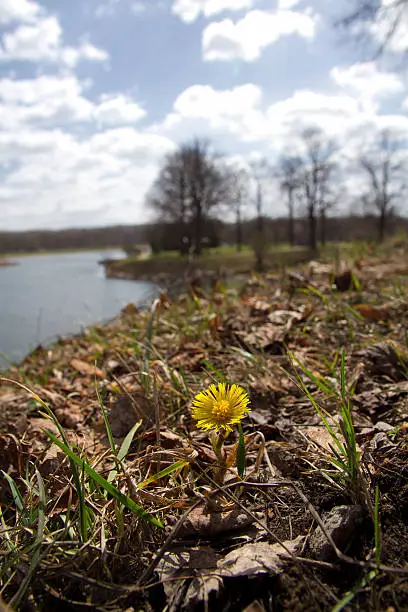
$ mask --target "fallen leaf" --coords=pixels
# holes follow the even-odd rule
[[[102,379],[106,378],[106,374],[100,369],[95,366],[81,360],[74,358],[70,361],[70,365],[81,374],[84,375],[96,377]]]
[[[390,315],[389,310],[384,307],[378,307],[368,304],[358,304],[353,307],[363,318],[369,321],[379,321],[383,320],[384,321],[388,319]]]
[[[177,448],[182,449],[186,444],[186,439],[170,430],[166,429],[160,429],[160,444],[161,448],[168,449]],[[144,433],[140,438],[147,441],[155,442],[157,434],[156,430],[151,430]]]
[[[304,536],[298,536],[295,540],[291,540],[283,542],[285,548],[280,544],[270,544],[266,542],[251,543],[245,545],[230,552],[221,560],[217,564],[221,576],[226,577],[230,577],[251,576],[263,573],[274,575],[281,573],[285,563],[291,556],[299,553],[303,544]]]
[[[204,507],[198,507],[189,514],[182,527],[179,533],[180,538],[195,537],[209,538],[217,536],[225,532],[240,530],[247,528],[253,523],[253,519],[240,510],[233,510],[226,512],[205,513]]]
[[[332,452],[330,446],[333,446],[333,439],[327,429],[323,426],[314,426],[310,427],[306,427],[303,432],[314,442],[329,452]]]
[[[122,314],[125,315],[131,315],[138,314],[139,311],[137,307],[133,303],[129,303],[123,307],[121,311]]]

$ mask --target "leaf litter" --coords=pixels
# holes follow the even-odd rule
[[[315,262],[283,274],[243,277],[238,290],[216,285],[210,290],[193,287],[177,298],[163,294],[151,313],[127,306],[114,321],[87,329],[83,335],[39,348],[7,373],[7,378],[26,385],[34,395],[4,380],[0,387],[0,571],[1,597],[14,608],[35,610],[78,609],[89,606],[98,610],[199,610],[204,609],[323,610],[340,609],[345,601],[349,610],[400,610],[408,608],[408,346],[405,332],[408,322],[407,246],[380,256],[350,257],[339,274],[331,261]],[[243,423],[246,442],[246,473],[242,481],[230,460],[223,487],[212,479],[215,456],[206,433],[196,429],[191,414],[192,397],[212,382],[238,383],[249,392],[252,411]],[[361,476],[359,500],[341,465],[346,450],[341,402],[350,404]],[[227,455],[233,458],[239,438],[233,433],[224,444]],[[52,443],[50,436],[60,440],[61,426],[71,454]],[[164,530],[131,511],[139,507]],[[55,423],[36,397],[53,411]],[[72,469],[73,456],[77,466],[77,482]],[[375,495],[378,489],[379,507],[376,515]]]

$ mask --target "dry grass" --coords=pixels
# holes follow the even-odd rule
[[[337,291],[333,279],[334,262],[309,264],[296,274],[252,276],[237,290],[219,286],[207,293],[197,286],[173,301],[163,294],[147,313],[128,307],[115,321],[32,354],[7,376],[30,389],[3,382],[0,388],[0,470],[0,578],[2,599],[21,610],[97,609],[192,610],[210,606],[240,611],[257,599],[264,610],[364,610],[405,609],[408,605],[407,575],[408,442],[408,352],[406,332],[408,317],[406,245],[371,254],[360,245],[358,253],[349,248],[350,262],[341,264],[353,270],[353,290]],[[212,381],[240,383],[249,393],[253,411],[243,423],[246,443],[246,474],[241,481],[235,466],[238,435],[227,440],[228,474],[223,487],[213,481],[215,456],[206,434],[195,429],[190,413],[192,396]],[[340,506],[352,507],[354,514],[342,536],[330,531],[327,514]],[[280,546],[287,554],[284,562],[268,547],[266,565],[250,570],[267,546]],[[323,554],[315,542],[319,528],[328,547]],[[228,557],[236,551],[247,564],[245,571]]]

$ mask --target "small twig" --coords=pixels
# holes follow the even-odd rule
[[[177,522],[173,528],[163,544],[150,564],[142,574],[135,585],[140,586],[147,580],[156,568],[158,564],[166,552],[169,547],[171,543],[177,536],[185,520],[190,513],[197,507],[201,504],[204,503],[204,499],[199,499],[189,508],[187,509]]]
[[[381,564],[360,561],[352,558],[340,551],[334,542],[330,534],[328,533],[323,521],[311,503],[308,499],[294,482],[288,480],[271,483],[255,483],[244,481],[231,483],[224,486],[223,489],[232,488],[236,486],[247,486],[255,488],[262,488],[286,486],[292,486],[305,504],[312,515],[321,528],[323,533],[332,547],[336,555],[341,561],[366,569],[375,569],[390,573],[408,575],[408,569],[392,567]],[[244,507],[245,512],[249,512]],[[260,522],[258,518],[256,522]],[[264,525],[261,526],[266,529]]]
[[[157,378],[156,374],[153,374],[153,401],[155,416],[156,441],[156,445],[160,446],[160,407],[158,399],[157,384]]]

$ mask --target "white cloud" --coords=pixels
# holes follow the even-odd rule
[[[345,67],[335,67],[330,71],[330,75],[333,81],[338,85],[355,93],[368,108],[378,108],[378,101],[384,98],[391,97],[404,91],[404,85],[402,79],[396,74],[389,72],[380,72],[374,62],[367,62],[365,63],[359,63]]]
[[[296,92],[290,97],[265,107],[262,106],[262,93],[260,88],[253,84],[248,84],[228,90],[216,90],[209,86],[194,85],[181,93],[174,103],[173,112],[169,114],[163,126],[167,131],[176,130],[186,121],[206,122],[208,129],[221,130],[239,137],[241,141],[266,143],[276,149],[282,147],[285,140],[299,134],[303,129],[312,125],[320,127],[330,135],[342,137],[344,133],[363,121],[363,111],[358,101],[353,97],[342,94],[325,94],[304,90]]]
[[[309,127],[319,128],[330,138],[337,139],[343,156],[353,154],[363,144],[375,139],[381,130],[387,128],[404,137],[408,137],[408,116],[381,114],[377,105],[368,104],[360,70],[350,68],[349,74],[346,69],[334,73],[341,83],[352,82],[357,89],[349,93],[343,91],[343,86],[334,92],[320,92],[308,90],[299,90],[287,97],[272,104],[266,105],[260,87],[250,83],[227,90],[217,90],[209,86],[195,85],[182,92],[175,101],[172,111],[158,130],[174,138],[184,138],[192,133],[207,133],[241,148],[255,142],[261,152],[269,150],[271,156],[277,155],[288,146],[295,146],[302,131]],[[385,78],[385,82],[394,93],[401,91],[397,81]],[[379,89],[372,84],[371,103],[375,95],[380,95]],[[380,83],[382,73],[378,73]]]
[[[27,227],[27,218],[34,227],[61,227],[67,224],[67,217],[76,224],[93,226],[110,222],[139,223],[147,220],[149,212],[143,209],[144,196],[156,174],[159,161],[174,145],[169,139],[153,134],[136,131],[133,127],[114,129],[81,138],[60,130],[31,130],[0,133],[0,162],[7,161],[11,169],[3,179],[0,189],[0,209],[9,211],[14,227]]]
[[[278,41],[281,37],[294,34],[309,40],[313,39],[315,33],[316,19],[313,15],[292,11],[280,11],[270,12],[255,10],[249,12],[241,19],[234,23],[231,19],[210,23],[203,32],[203,49],[204,59],[210,61],[215,60],[228,61],[236,59],[241,59],[248,62],[254,61],[259,58],[264,49]]]
[[[22,127],[28,124],[44,123],[48,125],[72,122],[91,122],[96,121],[100,126],[130,124],[136,123],[146,116],[146,111],[135,101],[129,96],[121,93],[102,96],[99,102],[94,102],[85,97],[87,83],[82,83],[73,74],[69,75],[45,75],[32,79],[0,79],[0,125],[5,129],[9,127]]]
[[[22,60],[34,62],[45,61],[56,63],[60,62],[72,67],[76,65],[80,60],[99,61],[104,61],[108,59],[107,52],[94,46],[88,42],[83,42],[77,47],[64,46],[62,40],[62,29],[58,20],[54,15],[37,19],[33,24],[21,25],[11,32],[6,32],[3,36],[0,48],[0,61],[15,61]]]
[[[253,107],[258,106],[261,100],[261,91],[259,87],[253,84],[245,84],[247,85],[238,86],[230,90],[214,90],[211,86],[205,85],[194,85],[183,92],[176,100],[174,104],[174,110],[184,116],[199,116],[209,118],[222,114],[226,116],[237,117],[251,110]]]
[[[39,15],[41,11],[40,5],[31,0],[1,0],[0,7],[0,24],[7,24],[16,21],[29,22]]]
[[[146,116],[146,111],[126,95],[120,94],[113,96],[105,97],[97,107],[94,114],[96,120],[102,124],[113,125],[124,123],[134,123],[140,120]]]
[[[18,128],[29,122],[38,121],[69,121],[88,120],[93,117],[94,109],[94,104],[83,96],[84,86],[72,75],[58,76],[45,75],[32,79],[0,79],[0,124],[5,129],[9,126]]]
[[[229,131],[242,134],[247,133],[260,114],[257,108],[261,101],[261,89],[252,83],[226,90],[216,90],[207,85],[195,85],[188,88],[178,96],[173,106],[173,112],[169,114],[164,124],[165,128],[171,129],[177,126],[184,120],[197,120],[201,122],[207,122],[208,127],[216,129],[220,128]]]
[[[174,0],[172,10],[174,14],[178,15],[181,19],[187,23],[190,23],[194,21],[202,14],[206,17],[211,17],[225,11],[238,11],[251,8],[254,4],[254,0]]]
[[[142,222],[148,219],[148,212],[143,207],[144,196],[156,174],[160,159],[175,145],[168,137],[143,129],[136,129],[131,125],[145,116],[145,111],[128,95],[121,93],[102,97],[98,102],[88,98],[88,83],[79,81],[74,74],[44,75],[30,79],[0,79],[0,166],[2,173],[0,189],[0,209],[2,218],[7,218],[7,228],[61,227],[68,224],[91,225],[120,222]]]

